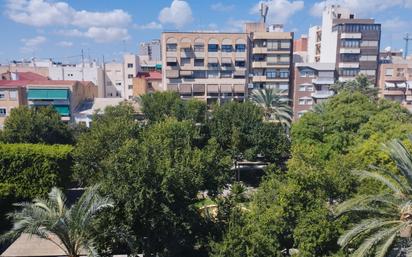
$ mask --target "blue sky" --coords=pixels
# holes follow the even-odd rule
[[[183,31],[203,30],[235,32],[240,31],[245,21],[256,21],[260,19],[256,12],[259,0],[121,0],[115,1],[101,0],[1,0],[0,22],[2,31],[0,54],[0,63],[5,63],[9,60],[35,57],[40,58],[52,58],[58,61],[77,63],[82,48],[86,56],[100,60],[104,54],[106,60],[119,59],[122,52],[138,52],[138,42],[159,38],[162,31],[178,30]],[[412,33],[412,29],[409,25],[412,21],[412,0],[371,0],[367,1],[351,0],[328,0],[328,3],[338,3],[352,9],[359,17],[370,18],[375,18],[383,27],[381,48],[388,46],[398,49],[405,47],[402,38],[406,32]],[[269,0],[269,22],[285,24],[285,30],[295,32],[296,37],[307,33],[309,26],[320,24],[320,11],[326,1],[314,0]]]

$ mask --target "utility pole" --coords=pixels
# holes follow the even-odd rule
[[[261,21],[265,24],[266,22],[266,20],[268,12],[269,7],[268,6],[266,3],[262,2],[260,8]]]
[[[404,56],[404,58],[405,60],[408,54],[409,41],[412,40],[412,37],[409,37],[409,33],[406,33],[406,36],[404,37],[405,43]]]

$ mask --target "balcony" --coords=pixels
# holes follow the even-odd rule
[[[252,68],[266,68],[267,66],[267,65],[266,61],[253,61],[252,64]]]
[[[167,51],[166,53],[166,57],[177,57],[177,52],[176,51],[170,52],[172,51]]]
[[[271,68],[288,69],[290,67],[289,64],[290,63],[280,63],[282,62],[274,63],[268,63],[265,61],[253,61],[252,64],[252,68],[265,68],[269,67]]]
[[[205,56],[205,52],[194,52],[195,59],[196,58],[204,58]]]
[[[340,49],[340,53],[343,54],[347,53],[350,54],[360,54],[360,48],[353,48],[343,47],[341,48]]]
[[[267,51],[267,47],[255,47],[252,49],[252,53],[255,54],[267,54],[268,50]]]
[[[318,77],[320,78],[316,78],[312,80],[312,83],[318,85],[331,85],[335,83],[335,82],[334,78],[330,78],[328,77],[324,78],[322,77]]]
[[[313,96],[311,97],[318,99],[326,99],[333,96],[334,94],[334,92],[330,90],[322,90],[320,91],[316,91],[310,95]]]
[[[359,68],[359,62],[340,62],[339,64],[339,68]]]
[[[360,33],[342,33],[341,36],[342,39],[360,39],[362,38],[362,34]]]
[[[179,70],[166,70],[166,78],[171,79],[175,78],[179,78]]]
[[[266,82],[267,80],[266,76],[253,76],[252,81],[256,83],[257,82]]]

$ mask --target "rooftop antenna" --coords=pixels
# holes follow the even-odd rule
[[[406,36],[404,37],[405,43],[404,58],[405,60],[407,56],[408,55],[408,51],[409,41],[412,40],[412,37],[409,37],[409,33],[406,33]]]
[[[269,7],[268,6],[266,2],[261,2],[260,9],[260,13],[262,21],[265,25],[267,17]]]

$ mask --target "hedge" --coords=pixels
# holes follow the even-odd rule
[[[66,145],[20,144],[0,144],[0,197],[27,198],[41,197],[46,195],[53,186],[65,187],[70,184],[70,172],[72,164],[72,160],[71,153],[74,147]]]

